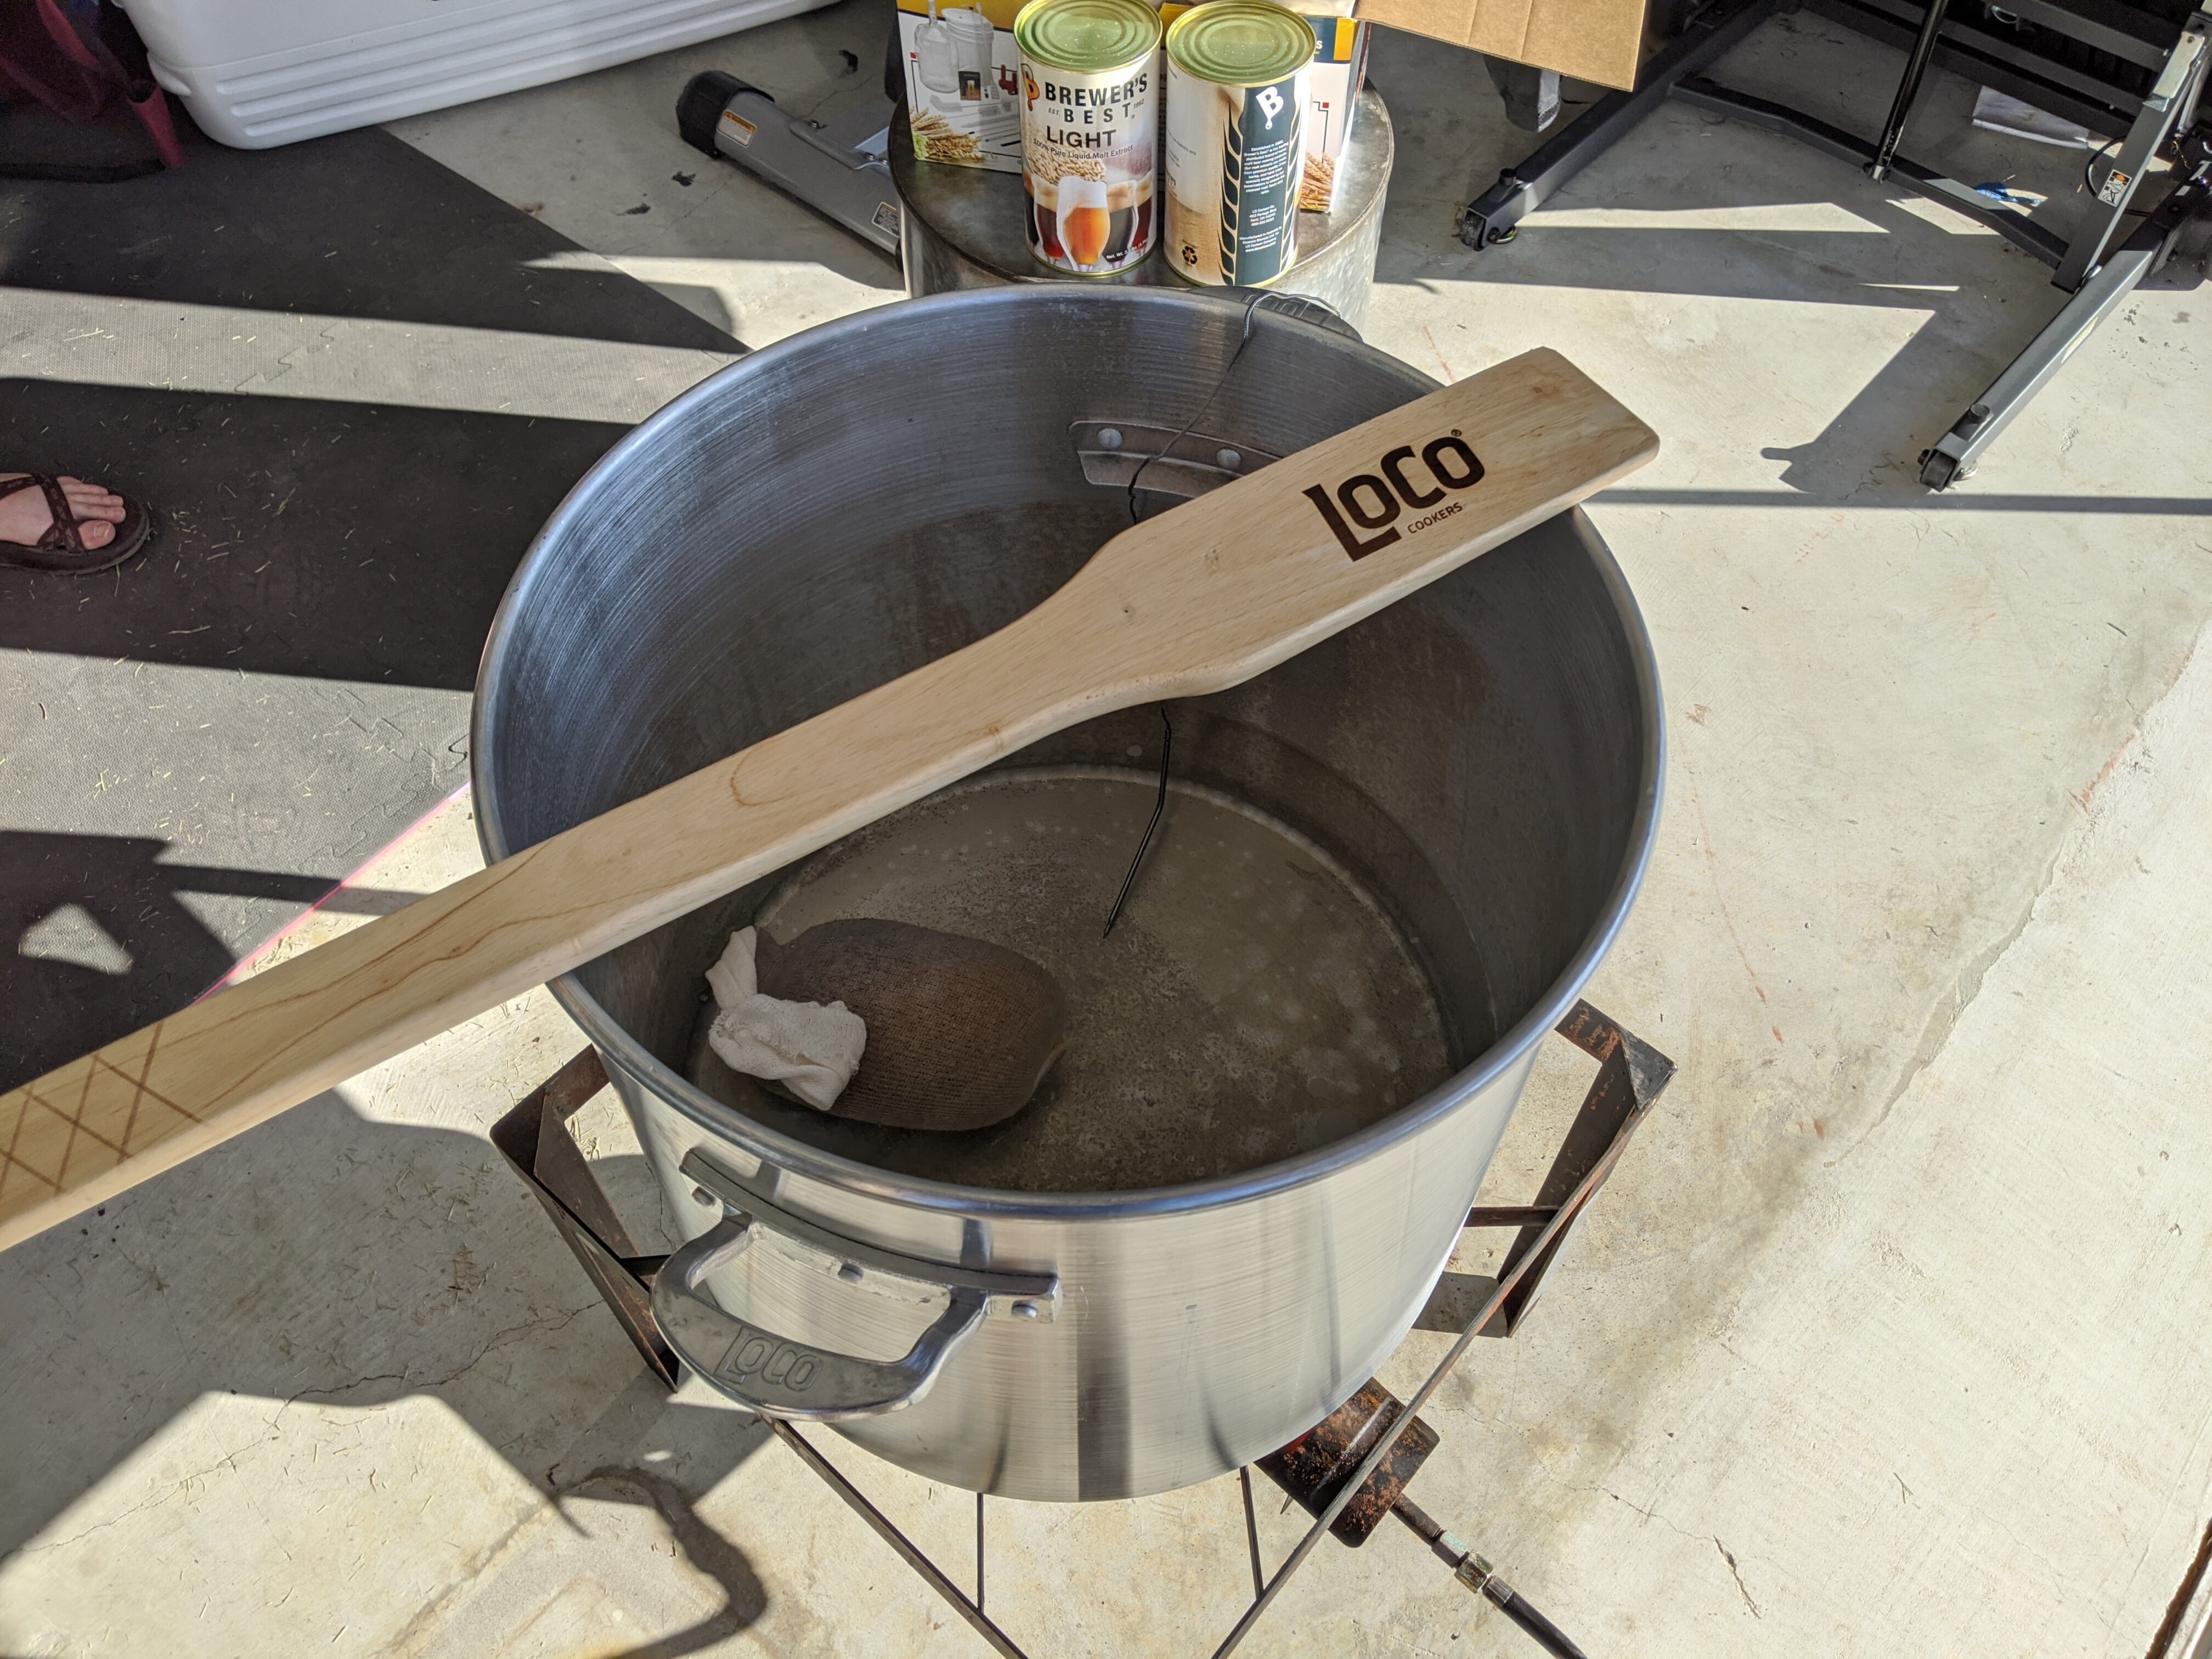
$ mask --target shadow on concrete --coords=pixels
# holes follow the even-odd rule
[[[335,894],[340,878],[163,862],[172,844],[156,838],[78,836],[0,830],[0,938],[10,948],[0,960],[0,1091],[14,1086],[181,1008],[221,980],[233,967],[231,950],[183,902],[187,894],[241,897],[305,907],[334,897],[333,908],[349,914],[382,914],[416,896],[394,892]]]
[[[15,378],[0,403],[0,466],[98,477],[151,507],[157,538],[145,558],[97,583],[0,571],[0,646],[467,691],[493,609],[532,535],[569,487],[627,428],[627,420],[548,419],[497,412],[544,364],[528,362],[529,336],[654,350],[740,352],[731,337],[380,129],[362,130],[265,151],[231,150],[200,137],[191,139],[185,167],[114,185],[0,182],[0,283],[25,290],[26,315],[53,323],[52,301],[76,301],[70,333],[109,334],[100,373],[129,372],[128,386]],[[465,408],[409,407],[407,360],[433,374],[459,349],[452,331],[465,331],[483,400]],[[251,335],[289,325],[313,356],[332,337],[338,365],[252,366]],[[337,379],[372,352],[380,369],[362,392],[303,398],[283,380]]]
[[[608,1655],[605,1659],[672,1659],[709,1647],[751,1626],[767,1608],[767,1594],[746,1556],[699,1517],[690,1495],[678,1484],[646,1470],[617,1465],[593,1470],[566,1489],[577,1494],[654,1508],[667,1525],[692,1568],[720,1586],[726,1599],[722,1608],[707,1618],[642,1646]],[[757,1443],[766,1443],[764,1430],[756,1436]]]
[[[1458,242],[1455,225],[1462,206],[1544,141],[1506,126],[1477,57],[1384,31],[1373,49],[1376,83],[1413,94],[1393,106],[1400,137],[1377,282],[1419,287],[1486,285],[1650,295],[1846,307],[1922,314],[1926,319],[1812,441],[1760,453],[1784,464],[1783,482],[1818,506],[1926,504],[1916,459],[2063,307],[2048,268],[1992,233],[1787,137],[1677,103],[1662,105],[1522,223],[1512,242],[1477,252]],[[1808,13],[1767,22],[1712,72],[1717,82],[1790,104],[1854,132],[1878,132],[1902,65],[1902,54]],[[2001,179],[2049,196],[2037,216],[2065,231],[2079,212],[2081,154],[2002,138],[1972,126],[1972,86],[1941,70],[1929,75],[1907,135],[1907,151],[1967,182]],[[1772,351],[1760,374],[1786,374],[1790,325],[1778,313]],[[2157,285],[2189,285],[2203,275],[2174,264]],[[1985,499],[1966,495],[1954,510],[1982,510]]]
[[[447,1447],[457,1494],[469,1490],[471,1457],[498,1458],[556,1504],[574,1496],[637,1504],[658,1510],[695,1569],[722,1588],[726,1604],[711,1618],[638,1650],[656,1655],[694,1652],[754,1622],[766,1596],[746,1557],[696,1516],[696,1503],[771,1437],[743,1414],[675,1404],[648,1372],[535,1201],[484,1138],[459,1131],[374,1121],[331,1092],[0,1256],[0,1412],[8,1451],[0,1462],[0,1553],[69,1546],[73,1532],[39,1535],[207,1395],[241,1394],[271,1402],[264,1446],[307,1453],[327,1419],[286,1413],[295,1405],[360,1413],[428,1396],[465,1422],[478,1447]],[[125,1495],[87,1510],[86,1527],[100,1528],[137,1501]],[[275,1457],[238,1479],[282,1482],[288,1459]],[[473,1090],[465,1063],[448,1060],[446,1073],[466,1099]],[[281,1490],[256,1499],[256,1509],[283,1515]]]
[[[82,579],[0,569],[0,678],[10,710],[40,709],[11,727],[0,805],[10,823],[87,833],[0,847],[0,923],[7,945],[64,903],[106,938],[107,967],[15,957],[0,988],[0,1075],[14,1082],[172,1010],[207,988],[284,918],[280,907],[231,906],[215,924],[193,917],[150,834],[167,831],[198,865],[349,870],[453,790],[465,769],[467,701],[491,615],[537,529],[576,479],[645,411],[601,394],[631,385],[633,357],[667,379],[670,361],[742,349],[722,332],[386,133],[372,128],[260,152],[223,149],[179,122],[189,151],[182,168],[110,185],[0,180],[0,309],[21,325],[0,386],[0,466],[103,480],[149,508],[155,534],[144,556],[114,572]],[[321,896],[330,878],[270,877],[248,896],[300,907]],[[41,113],[18,106],[7,116],[9,144],[30,144]],[[580,391],[566,370],[582,362],[598,376]],[[253,344],[265,326],[285,349]]]
[[[337,878],[225,867],[294,848],[301,793],[344,795],[343,771],[389,797],[392,779],[361,758],[381,744],[417,771],[400,823],[451,791],[459,761],[436,721],[470,690],[491,613],[537,527],[627,422],[500,413],[501,348],[527,356],[527,337],[694,352],[741,350],[731,337],[384,132],[370,129],[263,153],[222,149],[185,129],[191,153],[184,169],[115,185],[0,184],[0,284],[129,319],[131,376],[169,354],[185,391],[155,373],[120,385],[15,377],[0,399],[0,466],[99,477],[150,506],[158,536],[144,559],[92,582],[0,572],[0,643],[30,659],[15,690],[82,716],[50,727],[42,777],[127,750],[146,757],[242,712],[215,694],[205,713],[178,704],[245,674],[296,676],[301,690],[253,752],[189,753],[236,809],[175,865],[159,836],[12,832],[0,836],[0,1086],[21,1080],[185,1004],[229,970],[240,940],[221,938],[186,902],[196,893],[309,905]],[[752,1624],[765,1596],[744,1556],[699,1521],[691,1504],[766,1437],[732,1414],[670,1407],[530,1196],[480,1135],[372,1121],[329,1093],[0,1257],[0,1553],[20,1551],[210,1395],[270,1401],[269,1441],[314,1433],[289,1407],[365,1413],[427,1396],[451,1409],[492,1457],[557,1502],[574,1492],[652,1506],[726,1601],[720,1613],[646,1650],[692,1652]],[[277,396],[223,381],[222,313],[335,333],[359,327],[475,330],[486,349],[487,400],[457,409],[399,396]],[[145,665],[216,672],[165,681],[158,720],[125,696]],[[507,1084],[461,1073],[451,1091],[495,1097]],[[345,725],[335,745],[283,738]],[[149,307],[179,308],[166,331]]]
[[[532,538],[568,489],[628,428],[621,424],[273,396],[173,392],[39,380],[5,382],[0,451],[5,467],[99,478],[148,506],[156,518],[155,540],[143,556],[113,574],[85,579],[0,570],[0,647],[138,664],[148,662],[468,693],[494,611]]]
[[[0,181],[0,283],[33,289],[549,334],[649,345],[740,350],[726,335],[604,264],[545,260],[580,252],[568,239],[383,131],[374,126],[258,151],[228,149],[179,120],[185,166],[117,185]],[[50,118],[25,109],[10,114],[9,137]]]

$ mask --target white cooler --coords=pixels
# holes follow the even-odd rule
[[[816,9],[830,0],[120,0],[148,46],[155,79],[182,99],[198,125],[221,143],[240,148],[264,148],[443,107],[568,77]]]

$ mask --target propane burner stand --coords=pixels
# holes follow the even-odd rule
[[[1532,1205],[1471,1209],[1467,1227],[1514,1227],[1517,1235],[1493,1277],[1445,1273],[1416,1327],[1457,1331],[1457,1340],[1407,1403],[1371,1382],[1316,1427],[1261,1461],[1258,1467],[1316,1518],[1272,1577],[1262,1567],[1249,1468],[1239,1470],[1255,1599],[1213,1652],[1213,1659],[1231,1654],[1328,1532],[1356,1547],[1390,1514],[1416,1532],[1471,1589],[1486,1596],[1553,1655],[1578,1659],[1579,1650],[1498,1577],[1493,1567],[1407,1498],[1404,1488],[1438,1438],[1417,1415],[1479,1334],[1513,1335],[1527,1316],[1559,1252],[1672,1075],[1674,1063],[1584,1001],[1578,1001],[1555,1030],[1600,1061],[1600,1069],[1567,1131]],[[679,1382],[678,1362],[653,1321],[651,1289],[666,1256],[639,1253],[567,1128],[568,1121],[608,1083],[598,1051],[587,1047],[493,1126],[490,1139],[538,1198],[648,1366],[672,1390]],[[769,1427],[1000,1655],[1026,1659],[1024,1651],[984,1613],[985,1504],[977,1494],[975,1591],[972,1600],[791,1424],[769,1418]]]

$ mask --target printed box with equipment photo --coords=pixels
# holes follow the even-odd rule
[[[1018,60],[1012,29],[1022,0],[963,0],[955,6],[942,0],[898,0],[897,27],[915,155],[920,161],[1018,173],[1022,168]]]

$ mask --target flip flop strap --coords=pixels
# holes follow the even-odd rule
[[[52,476],[33,474],[32,478],[43,490],[54,521],[34,545],[40,548],[82,553],[88,551],[63,486]]]

